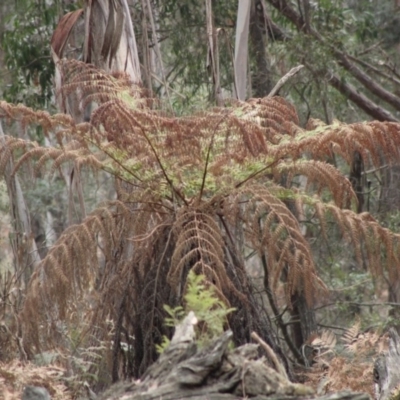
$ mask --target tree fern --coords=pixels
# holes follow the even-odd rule
[[[29,162],[36,163],[37,171],[57,172],[65,163],[73,163],[75,168],[103,171],[114,177],[118,199],[107,203],[90,213],[81,224],[69,227],[50,250],[32,276],[21,315],[21,328],[27,353],[32,354],[61,341],[55,332],[65,326],[79,327],[79,308],[92,304],[87,317],[90,321],[90,331],[82,329],[82,335],[93,335],[100,340],[107,337],[105,321],[112,317],[115,323],[114,347],[110,351],[115,379],[123,356],[117,344],[124,338],[135,348],[135,358],[124,364],[129,373],[137,376],[156,358],[155,347],[169,331],[163,324],[165,314],[163,304],[175,307],[182,303],[188,275],[191,271],[204,276],[204,287],[213,287],[228,308],[233,307],[239,310],[228,317],[238,344],[249,340],[251,331],[264,331],[269,322],[254,300],[245,267],[244,253],[253,252],[264,262],[266,289],[273,294],[279,286],[284,286],[287,306],[292,307],[293,295],[300,294],[311,304],[325,286],[318,275],[310,246],[301,229],[302,216],[308,215],[323,228],[334,221],[353,246],[359,259],[364,248],[367,253],[371,272],[380,275],[385,268],[396,280],[399,273],[399,236],[382,227],[368,213],[356,214],[357,197],[349,179],[326,160],[336,154],[351,164],[355,150],[359,152],[365,164],[378,166],[383,158],[388,162],[397,162],[400,143],[400,124],[378,122],[324,126],[317,121],[311,121],[307,129],[301,129],[294,107],[280,97],[255,99],[178,118],[162,113],[140,87],[131,84],[126,76],[106,74],[89,65],[72,61],[62,64],[66,79],[65,92],[79,91],[81,108],[93,100],[98,104],[89,123],[77,124],[63,113],[54,115],[0,102],[0,117],[6,120],[41,125],[47,135],[56,135],[59,146],[47,147],[9,136],[0,147],[0,172],[11,158],[15,159],[15,174]],[[305,177],[307,184],[302,188],[296,188],[297,176]]]

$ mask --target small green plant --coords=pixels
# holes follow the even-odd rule
[[[204,346],[212,340],[222,334],[227,323],[227,316],[236,309],[228,307],[225,302],[220,299],[214,286],[207,287],[205,275],[198,275],[191,270],[188,275],[187,280],[186,293],[184,297],[184,306],[178,306],[172,309],[169,305],[164,305],[165,310],[169,316],[165,320],[166,326],[174,327],[181,322],[190,311],[194,312],[198,320],[196,331],[197,342],[199,346]],[[164,335],[161,344],[156,346],[157,352],[162,353],[171,341]]]

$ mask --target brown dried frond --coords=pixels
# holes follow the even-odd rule
[[[302,347],[302,352],[303,356],[307,363],[307,365],[312,366],[313,371],[322,371],[329,367],[330,361],[334,356],[335,352],[336,341],[336,335],[332,331],[328,330],[322,330],[319,334],[315,333],[310,336]]]
[[[267,187],[260,185],[251,184],[243,186],[232,198],[224,202],[224,210],[227,219],[233,222],[234,216],[246,222],[246,235],[253,248],[266,256],[270,286],[275,287],[281,278],[284,270],[287,275],[287,294],[289,299],[294,290],[304,291],[310,302],[316,289],[323,286],[317,276],[309,245],[302,233],[297,217],[293,215],[285,202],[294,200],[297,207],[303,206],[304,210],[302,214],[308,210],[315,210],[314,217],[320,220],[323,229],[327,222],[332,217],[339,227],[342,233],[353,245],[358,261],[362,263],[362,249],[366,248],[368,257],[368,267],[373,274],[381,273],[384,264],[390,276],[395,277],[400,273],[399,266],[400,235],[392,232],[378,224],[370,214],[366,213],[358,214],[350,210],[343,209],[332,203],[325,203],[317,197],[310,197],[298,191],[284,189],[278,186],[271,185]],[[384,260],[380,256],[382,249],[388,255]]]
[[[281,162],[276,169],[283,173],[290,173],[288,180],[290,182],[295,174],[305,175],[308,179],[308,187],[312,183],[317,184],[316,192],[320,194],[323,187],[327,187],[332,195],[336,205],[341,208],[349,208],[351,204],[351,201],[356,201],[357,198],[353,188],[351,182],[332,165],[325,162],[314,160],[299,160],[291,163],[287,162]]]
[[[62,60],[60,63],[64,84],[62,90],[63,94],[66,96],[72,93],[78,94],[78,99],[80,103],[80,109],[84,110],[87,105],[91,102],[102,104],[114,99],[123,97],[131,102],[137,107],[143,104],[147,106],[151,104],[148,96],[143,88],[131,82],[128,74],[121,73],[113,74],[107,74],[90,64],[75,60]]]
[[[109,207],[98,208],[84,220],[81,224],[72,226],[65,230],[54,246],[50,250],[33,274],[27,291],[26,298],[22,312],[24,324],[24,333],[27,342],[33,344],[38,350],[45,344],[45,340],[51,340],[51,336],[44,332],[39,326],[44,323],[41,318],[48,318],[52,313],[55,323],[60,318],[67,321],[71,318],[69,314],[72,305],[78,299],[91,292],[98,274],[99,264],[97,252],[99,244],[106,257],[110,257],[114,244],[115,238],[119,236],[115,221],[118,217],[119,209],[118,204],[116,209],[111,211]]]
[[[296,291],[303,292],[308,301],[312,302],[317,290],[325,287],[317,275],[309,244],[303,235],[297,219],[290,211],[287,206],[280,198],[279,192],[283,189],[275,185],[269,188],[261,185],[246,185],[239,190],[233,199],[235,206],[243,209],[243,217],[247,225],[246,233],[248,240],[258,252],[266,256],[268,271],[271,287],[276,287],[284,270],[286,271],[286,291],[288,298]]]
[[[358,319],[353,326],[346,330],[346,332],[342,335],[342,339],[345,344],[345,349],[355,357],[358,359],[364,358],[365,360],[369,359],[371,361],[374,355],[381,353],[387,346],[387,336],[383,336],[378,334],[374,332],[360,332],[361,321]]]
[[[296,124],[294,125],[299,125],[299,118],[296,110],[294,106],[283,98],[278,96],[253,99],[255,98],[250,99],[246,102],[249,106],[243,108],[246,110],[254,110],[258,113],[260,110],[264,110],[264,115],[268,115],[268,118],[277,120],[290,122]]]
[[[76,159],[78,168],[81,164],[86,164],[97,169],[102,168],[101,163],[94,157],[101,157],[101,154],[96,154],[87,147],[90,142],[83,140],[88,131],[88,125],[82,124],[76,125],[71,117],[63,114],[58,114],[51,116],[47,112],[33,110],[27,107],[0,102],[0,116],[2,110],[11,120],[20,121],[24,124],[36,124],[41,125],[47,135],[51,130],[56,136],[58,141],[59,147],[46,147],[40,146],[35,142],[6,136],[0,145],[0,173],[4,174],[4,169],[13,155],[17,156],[15,165],[12,174],[14,174],[28,161],[34,158],[39,159],[35,166],[35,172],[38,173],[48,160],[53,160],[53,166],[50,172],[54,172],[63,162]]]
[[[358,357],[362,356],[366,357],[372,354],[375,354],[378,348],[378,344],[381,340],[381,336],[376,333],[372,332],[365,332],[363,333],[359,332],[357,336],[354,340],[350,342],[346,341],[346,350],[352,353]]]
[[[313,367],[311,373],[306,374],[307,383],[318,389],[321,394],[331,393],[343,390],[349,390],[361,392],[367,391],[373,398],[374,392],[372,374],[375,359],[380,354],[388,347],[388,343],[387,336],[381,336],[372,332],[360,333],[360,321],[358,320],[353,326],[346,331],[342,338],[345,343],[345,351],[339,355],[330,359],[323,370],[319,369],[317,363]]]
[[[171,265],[168,277],[172,287],[177,287],[178,282],[182,279],[182,274],[187,273],[190,269],[194,269],[196,273],[204,275],[209,281],[213,283],[220,292],[229,292],[229,290],[236,290],[234,286],[226,272],[224,261],[224,243],[220,229],[213,216],[208,214],[201,209],[183,209],[177,216],[173,229],[176,236],[176,243],[174,252],[171,261]]]
[[[294,140],[282,142],[272,150],[277,157],[290,156],[297,158],[306,152],[314,159],[320,159],[324,157],[331,157],[334,152],[343,157],[350,166],[352,162],[355,152],[359,152],[362,156],[364,163],[370,162],[377,167],[382,163],[381,159],[383,154],[386,162],[393,163],[399,159],[400,153],[399,149],[400,139],[400,125],[392,122],[386,122],[372,121],[374,122],[357,123],[348,125],[335,123],[331,125],[315,124],[309,124],[308,127],[314,129],[311,131],[307,131],[297,134]]]
[[[78,170],[83,164],[96,170],[107,168],[102,162],[104,158],[103,154],[89,149],[81,140],[72,140],[58,147],[46,147],[40,146],[35,142],[6,136],[4,142],[0,144],[0,174],[4,174],[4,171],[8,163],[12,158],[13,154],[17,155],[15,164],[10,176],[13,176],[24,164],[33,159],[39,159],[35,164],[35,172],[37,175],[48,161],[53,161],[51,166],[50,173],[54,173],[62,164],[69,161],[73,161]]]
[[[161,114],[147,109],[133,109],[124,99],[112,99],[96,109],[92,114],[92,126],[91,135],[94,144],[117,163],[122,164],[127,174],[125,178],[149,184],[158,181],[158,186],[163,185],[170,186],[174,182],[176,192],[182,191],[190,197],[202,184],[196,184],[192,191],[185,189],[194,181],[201,183],[201,174],[206,177],[210,183],[215,182],[214,187],[231,187],[238,182],[231,173],[243,164],[259,163],[261,166],[265,159],[256,157],[268,154],[268,147],[263,128],[256,121],[241,116],[241,110],[228,109],[216,109],[190,117],[168,118]],[[209,154],[208,158],[207,173],[204,175],[204,162],[205,152]],[[140,169],[146,169],[146,175],[140,174]],[[114,157],[118,151],[118,160]],[[205,194],[210,194],[206,189]]]
[[[13,155],[13,151],[17,150],[28,151],[33,151],[38,146],[36,143],[17,138],[6,136],[2,142],[0,142],[0,175],[3,175],[6,168]],[[30,148],[33,150],[26,150]]]
[[[60,124],[61,120],[58,122],[55,118],[50,116],[48,112],[40,110],[34,110],[21,104],[15,105],[8,103],[4,101],[0,101],[0,118],[5,118],[5,117],[9,120],[20,121],[23,127],[30,124],[36,124],[42,126],[45,133],[46,133],[52,128],[56,125]]]
[[[373,398],[374,390],[372,377],[373,375],[373,363],[371,362],[356,360],[358,361],[352,361],[345,357],[336,357],[330,362],[330,366],[327,374],[324,380],[326,380],[324,387],[324,393],[331,393],[344,390],[351,390],[355,392],[368,392]]]
[[[310,197],[298,191],[292,191],[292,196],[297,196],[302,198],[301,202],[304,208],[310,210],[315,210],[314,218],[319,220],[322,230],[326,232],[325,226],[327,222],[333,220],[338,226],[345,239],[352,243],[358,262],[362,263],[362,252],[365,248],[368,259],[367,265],[370,271],[375,276],[381,276],[385,265],[390,276],[396,278],[400,273],[399,261],[400,257],[400,234],[395,233],[383,227],[367,212],[358,214],[348,209],[342,209],[332,203],[325,203],[317,197]],[[381,254],[383,250],[386,257],[382,258]]]
[[[372,274],[379,276],[382,272],[382,265],[385,265],[390,276],[397,277],[400,271],[400,263],[399,265],[400,251],[400,234],[392,232],[388,229],[383,227],[368,213],[355,214],[349,211],[345,211],[347,218],[348,216],[348,221],[353,220],[354,229],[351,230],[352,242],[356,245],[363,240],[367,249],[368,261],[368,266]],[[380,250],[384,250],[386,257],[385,259],[379,258]],[[368,247],[370,247],[370,251],[368,251]]]
[[[346,352],[340,356],[334,357],[331,361],[328,370],[324,378],[325,381],[323,394],[341,390],[366,391],[373,397],[374,393],[373,378],[372,380],[374,362],[376,358],[383,350],[387,348],[387,336],[381,336],[376,333],[370,332],[360,333],[359,329],[360,321],[358,321],[343,335],[342,339],[346,342],[345,348]]]
[[[274,144],[278,143],[286,135],[293,136],[298,130],[299,119],[296,110],[292,105],[282,98],[277,96],[271,98],[253,99],[248,100],[246,103],[236,103],[235,107],[240,113],[244,113],[239,115],[243,119],[251,121],[255,124],[259,125],[264,131],[264,135],[267,141]]]
[[[35,166],[35,172],[38,173],[49,160],[53,161],[49,172],[52,174],[64,163],[69,161],[73,161],[78,169],[83,165],[97,169],[102,169],[104,166],[97,156],[87,149],[85,148],[79,147],[75,150],[68,150],[73,146],[66,146],[62,149],[50,147],[35,147],[32,149],[25,152],[17,161],[12,172],[13,175],[20,169],[22,165],[33,158],[39,158],[39,159]]]
[[[356,341],[358,336],[360,332],[360,329],[361,321],[358,319],[354,325],[346,330],[342,337],[343,341],[348,345],[349,345],[355,341]]]
[[[334,349],[337,341],[336,336],[332,331],[325,329],[321,331],[321,332],[310,344],[314,346],[319,346],[317,347],[325,348]]]

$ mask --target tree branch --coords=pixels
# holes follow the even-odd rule
[[[358,92],[354,86],[346,82],[339,78],[336,74],[332,74],[329,78],[328,83],[335,88],[353,102],[360,108],[369,115],[376,119],[380,121],[384,121],[399,122],[399,120],[393,116],[390,112],[383,108],[379,106],[364,95]]]
[[[357,66],[349,60],[348,56],[334,47],[331,47],[338,60],[340,65],[342,66],[368,90],[375,95],[394,107],[395,109],[400,111],[400,98],[393,94],[389,91],[384,88],[375,81],[367,74]]]
[[[371,78],[362,70],[349,60],[348,55],[326,41],[320,33],[310,26],[307,30],[302,18],[288,3],[286,0],[268,0],[268,2],[293,23],[300,32],[308,33],[321,43],[329,47],[339,64],[346,70],[369,91],[389,104],[400,111],[400,99],[384,88]],[[352,85],[346,84],[334,75],[330,82],[330,84],[342,93],[371,116],[380,120],[398,121],[397,119],[387,111],[378,106],[366,97],[358,93]]]
[[[267,97],[272,97],[277,94],[277,93],[284,85],[288,80],[299,72],[304,66],[305,65],[297,65],[299,66],[293,68],[286,74],[281,78],[279,80],[277,83],[268,95]]]

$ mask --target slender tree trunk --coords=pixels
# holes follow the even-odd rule
[[[236,27],[235,52],[234,60],[235,80],[235,87],[236,97],[240,100],[245,100],[247,93],[247,76],[248,54],[249,23],[251,6],[251,0],[239,0],[238,11],[238,15]]]
[[[208,48],[207,67],[211,74],[213,85],[213,91],[214,99],[218,106],[223,106],[223,99],[221,89],[220,81],[219,60],[218,37],[217,32],[214,25],[214,18],[212,8],[212,0],[205,0],[206,10],[206,19],[208,43]]]
[[[250,36],[252,55],[255,61],[255,69],[252,75],[252,95],[255,97],[266,97],[272,88],[271,70],[267,48],[266,32],[263,28],[266,23],[264,19],[264,10],[262,0],[252,0],[250,19]]]
[[[12,222],[14,230],[12,237],[12,243],[14,254],[14,258],[15,272],[17,276],[23,276],[24,285],[27,285],[34,267],[39,264],[41,260],[38,251],[32,230],[29,212],[23,194],[18,177],[12,174],[14,166],[11,159],[5,169],[5,180],[10,202],[10,209],[12,218]],[[5,135],[0,121],[0,141],[4,146],[5,142]]]

